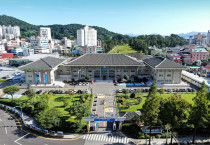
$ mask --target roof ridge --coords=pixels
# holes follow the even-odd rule
[[[69,62],[69,63],[73,62],[78,59],[82,57],[83,57],[89,53],[85,53],[87,54],[84,54],[80,56]]]
[[[48,64],[47,62],[44,60],[44,58],[41,58],[41,60],[51,68],[53,67]],[[46,59],[47,57],[45,57]],[[49,57],[49,56],[48,56]]]
[[[167,59],[165,57],[159,64],[154,67],[156,68],[157,67]],[[159,58],[161,58],[160,56]]]
[[[123,55],[134,61],[138,62],[138,63],[140,62],[136,61],[138,60],[128,55],[121,53]]]

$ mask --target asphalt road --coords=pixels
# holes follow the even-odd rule
[[[52,140],[39,137],[31,135],[31,134],[25,132],[20,129],[19,124],[10,114],[2,110],[0,110],[0,145],[84,145],[85,141],[86,140],[81,139],[75,140]]]

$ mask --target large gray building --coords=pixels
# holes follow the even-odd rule
[[[128,75],[131,79],[137,76],[145,75],[149,75],[159,83],[173,84],[177,84],[181,82],[181,71],[186,68],[181,65],[169,60],[165,58],[159,57],[150,58],[142,60],[138,60],[135,58],[122,54],[117,53],[115,54],[105,53],[103,54],[86,54],[74,59],[69,62],[63,59],[56,58],[50,57],[44,58],[21,67],[19,68],[24,71],[25,71],[26,83],[52,83],[56,80],[69,80],[76,79],[74,80],[84,79],[87,75],[93,80],[103,79],[105,80],[109,79],[111,80],[115,80],[126,75]]]

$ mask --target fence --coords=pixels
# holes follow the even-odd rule
[[[42,129],[30,124],[27,124],[27,123],[24,118],[22,114],[23,113],[18,110],[18,109],[2,104],[0,104],[0,108],[2,108],[11,112],[11,113],[15,113],[19,118],[20,116],[20,121],[21,119],[22,123],[24,126],[25,127],[32,130],[32,131],[36,131],[35,132],[43,134],[47,136],[56,137],[63,137],[63,132],[59,131],[57,131],[57,133],[54,131],[50,131]]]

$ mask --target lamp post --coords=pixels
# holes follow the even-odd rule
[[[20,107],[21,109],[21,115],[23,118],[22,106],[16,106],[13,108]]]

